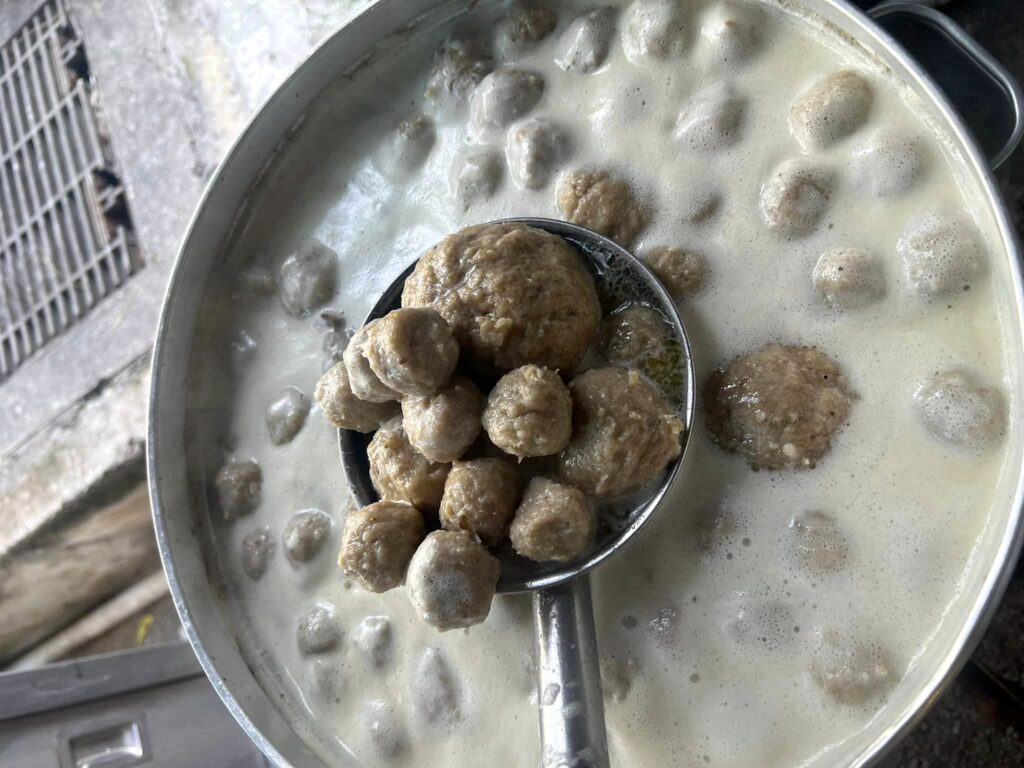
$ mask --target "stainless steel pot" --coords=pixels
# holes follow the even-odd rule
[[[378,41],[413,24],[425,13],[443,5],[454,11],[461,4],[431,0],[380,0],[321,44],[252,118],[214,175],[195,214],[175,266],[160,321],[153,358],[148,443],[149,484],[158,543],[168,581],[187,635],[212,685],[243,729],[276,765],[323,766],[257,682],[243,658],[224,615],[217,582],[208,578],[205,553],[210,539],[204,477],[190,476],[187,465],[188,371],[199,310],[210,273],[245,213],[247,197],[314,101],[336,77],[357,67]],[[923,68],[876,23],[841,0],[803,0],[806,7],[875,55],[922,100],[948,135],[989,205],[993,229],[1010,259],[998,267],[1005,277],[1001,288],[1017,309],[1008,329],[1016,370],[1024,369],[1024,301],[1018,240],[996,187],[989,165],[961,120]],[[973,598],[961,627],[947,640],[945,652],[931,663],[907,706],[887,714],[884,730],[848,761],[856,767],[874,762],[918,721],[966,661],[991,617],[1008,580],[1021,545],[1024,471],[1018,469],[1013,487],[1006,495],[1006,514],[980,548],[984,564],[975,583],[966,586]],[[944,32],[972,63],[1002,83],[1013,112],[1020,108],[1020,90],[1008,75],[951,22],[935,12],[905,3],[888,3],[875,14],[884,20],[907,14]],[[1007,134],[1005,147],[992,154],[1001,162],[1021,138],[1019,123]],[[1020,469],[1022,446],[1012,447],[1010,460]]]

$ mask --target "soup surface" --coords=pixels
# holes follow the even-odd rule
[[[268,692],[326,763],[407,766],[536,766],[540,762],[529,596],[497,596],[485,624],[442,634],[418,619],[403,589],[372,595],[344,580],[336,564],[342,522],[351,505],[338,454],[337,434],[314,403],[303,421],[316,382],[389,282],[423,250],[462,225],[512,216],[564,217],[557,191],[573,170],[602,170],[625,182],[651,214],[631,245],[640,255],[666,245],[695,254],[707,268],[703,286],[680,299],[700,382],[738,356],[775,344],[814,346],[837,363],[856,397],[828,452],[807,468],[758,469],[710,439],[701,405],[680,480],[667,504],[627,550],[592,576],[611,758],[614,766],[838,765],[914,694],[913,674],[947,621],[962,621],[955,605],[997,499],[1012,433],[1011,371],[1003,328],[1011,313],[995,288],[1004,254],[943,136],[932,128],[925,109],[864,52],[791,4],[692,0],[608,3],[609,11],[575,0],[550,5],[550,16],[488,1],[433,17],[380,48],[352,77],[338,77],[255,191],[238,237],[208,287],[192,373],[194,467],[211,481],[225,461],[255,461],[263,479],[256,509],[226,522],[214,506],[216,550],[243,652]],[[312,250],[335,262],[326,299],[306,313],[281,270],[289,255]],[[447,45],[449,70],[436,70]]]

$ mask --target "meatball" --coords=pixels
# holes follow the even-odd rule
[[[542,117],[532,117],[514,126],[508,132],[506,154],[511,176],[517,185],[525,189],[540,189],[546,186],[554,172],[571,156],[572,144],[569,133],[557,123]]]
[[[450,462],[460,457],[476,439],[481,430],[481,416],[485,402],[484,396],[470,380],[457,376],[435,395],[424,398],[406,397],[402,403],[403,424],[409,441],[413,448],[430,461],[443,463]]]
[[[809,152],[826,148],[852,134],[866,122],[872,105],[873,93],[870,84],[860,75],[847,69],[833,74],[816,82],[800,95],[791,106],[788,119],[789,130],[804,150]]]
[[[410,702],[422,725],[433,731],[439,727],[450,729],[463,719],[462,698],[458,677],[445,657],[438,649],[426,647],[415,662],[409,678]]]
[[[641,258],[664,285],[673,300],[679,301],[700,291],[704,284],[707,273],[707,266],[705,258],[699,254],[691,251],[669,246],[655,246],[642,253]]]
[[[262,472],[256,461],[232,461],[225,464],[217,473],[214,482],[221,510],[225,519],[229,520],[252,512],[260,502],[262,487]]]
[[[326,652],[335,648],[340,640],[342,632],[336,618],[333,607],[326,605],[316,605],[300,619],[297,629],[297,642],[300,652],[304,655],[312,655]]]
[[[347,372],[348,383],[355,398],[372,403],[384,403],[401,399],[401,395],[383,383],[371,367],[368,357],[370,342],[370,333],[381,320],[375,319],[354,333],[343,354],[343,359]]]
[[[502,377],[491,391],[482,418],[484,428],[491,441],[502,450],[519,458],[552,455],[562,450],[568,442],[571,434],[572,403],[567,389],[558,374],[536,365],[527,365],[516,369]]]
[[[317,509],[307,509],[299,512],[292,516],[285,528],[282,535],[282,543],[287,555],[292,562],[299,563],[307,562],[314,558],[323,548],[330,534],[333,522],[329,514]]]
[[[740,356],[708,376],[703,389],[706,422],[711,438],[723,448],[746,456],[754,468],[812,467],[830,448],[832,436],[844,422],[851,407],[853,396],[844,379],[840,367],[826,355],[812,348],[771,344],[758,351]]]
[[[427,116],[420,114],[402,120],[391,135],[385,141],[377,157],[377,166],[383,174],[393,179],[398,179],[419,169],[425,162],[436,142],[436,130],[433,121]]]
[[[423,517],[416,508],[403,502],[380,501],[348,514],[345,521],[338,564],[345,574],[353,578],[365,589],[372,592],[384,592],[402,584],[410,560],[425,535]]]
[[[646,59],[665,60],[681,55],[684,47],[685,19],[684,4],[676,0],[634,0],[625,13],[625,21],[622,32],[622,47],[627,58],[634,64],[642,64]]]
[[[603,65],[609,53],[615,29],[615,9],[608,7],[600,7],[576,18],[560,37],[555,62],[562,70],[579,74],[591,73]]]
[[[410,397],[427,397],[436,393],[450,378],[458,362],[459,347],[445,319],[437,312],[428,308],[403,308],[391,312],[368,330],[368,341],[365,354],[371,368],[381,382],[390,389]]]
[[[628,366],[636,366],[643,361],[659,355],[664,351],[667,334],[666,321],[658,311],[644,305],[632,305],[622,310],[614,313],[607,318],[605,336],[605,356],[608,362]]]
[[[502,159],[498,153],[488,148],[475,148],[456,160],[452,170],[451,183],[451,193],[463,211],[467,211],[475,205],[492,197],[500,186],[504,170]]]
[[[684,148],[693,152],[715,152],[736,143],[740,138],[743,119],[747,101],[735,94],[731,89],[719,86],[715,86],[695,95],[678,116],[674,132],[674,139]]]
[[[446,464],[432,462],[419,453],[411,444],[405,431],[402,418],[398,416],[381,426],[370,441],[367,450],[372,484],[381,498],[396,501],[405,501],[424,511],[436,511],[440,503],[446,478],[450,467]]]
[[[393,401],[378,403],[361,400],[352,392],[347,369],[344,363],[340,362],[331,367],[318,381],[314,393],[316,399],[329,422],[338,428],[352,430],[365,433],[375,431],[383,423],[396,415],[399,405]]]
[[[526,115],[536,106],[544,92],[545,84],[542,76],[534,72],[517,69],[501,68],[488,75],[475,90],[471,99],[471,118],[473,125],[478,132],[484,133],[506,127],[516,120]]]
[[[368,616],[360,622],[351,633],[351,639],[353,646],[363,654],[376,669],[383,669],[389,664],[393,655],[393,635],[390,620],[384,616]]]
[[[265,572],[275,549],[275,544],[273,536],[269,528],[265,527],[259,527],[248,534],[243,538],[241,560],[242,568],[247,575],[254,580],[259,580]]]
[[[290,314],[297,317],[305,317],[313,310],[325,304],[335,295],[336,289],[338,261],[336,253],[318,241],[310,241],[286,258],[280,269],[279,288],[280,297],[285,310]]]
[[[965,289],[971,279],[986,269],[985,254],[980,235],[974,225],[965,215],[955,211],[931,210],[920,216],[910,224],[897,243],[897,251],[902,259],[908,283],[923,297],[934,297]]]
[[[776,167],[762,186],[759,199],[760,208],[764,222],[771,232],[787,237],[802,237],[811,233],[818,225],[828,208],[835,176],[828,168],[803,158],[786,161]]]
[[[1006,411],[1003,396],[998,390],[987,386],[973,372],[963,369],[950,369],[936,374],[922,383],[915,394],[920,414],[929,433],[940,441],[953,445],[971,449],[981,449],[991,444],[1003,435],[1006,424]]]
[[[595,533],[595,519],[581,490],[541,477],[535,477],[529,483],[523,495],[523,499],[516,511],[510,530],[510,538],[515,551],[522,556],[538,562],[551,561],[563,562],[575,559],[584,553],[593,541]]]
[[[368,701],[360,715],[358,732],[366,735],[375,756],[387,761],[392,760],[407,749],[408,737],[405,730],[399,720],[394,707],[380,699]]]
[[[760,49],[762,41],[760,30],[764,22],[758,11],[746,4],[742,7],[735,7],[730,4],[722,3],[717,5],[705,15],[701,25],[701,36],[705,44],[705,52],[710,60],[719,65],[738,64],[748,59]]]
[[[488,614],[500,572],[500,562],[466,532],[435,531],[430,533],[416,551],[409,565],[407,580],[407,591],[414,606],[425,621],[441,631],[466,627],[483,622]]]
[[[497,458],[484,458],[455,463],[447,479],[439,513],[441,525],[446,530],[467,532],[487,546],[493,546],[503,539],[514,513],[520,490],[518,472],[508,461]]]
[[[855,248],[835,248],[826,252],[819,258],[812,275],[814,286],[823,299],[831,306],[841,309],[861,308],[878,302],[886,295],[885,276],[880,258]]]
[[[573,371],[599,332],[601,311],[593,279],[573,247],[558,236],[517,224],[489,224],[467,227],[445,238],[420,259],[404,286],[402,302],[405,307],[430,307],[440,313],[450,325],[458,341],[483,365],[508,370],[530,362],[556,370]]]
[[[568,445],[559,457],[559,470],[562,478],[591,496],[610,497],[641,487],[655,478],[682,452],[679,437],[685,426],[678,418],[670,414],[668,406],[654,387],[634,371],[608,367],[589,370],[572,381],[569,387],[573,402],[573,435]]]
[[[310,401],[297,387],[289,386],[282,391],[269,405],[265,414],[265,419],[272,445],[277,446],[291,442],[304,425],[310,409]]]
[[[925,170],[926,152],[924,144],[919,137],[887,130],[878,133],[867,142],[853,151],[848,166],[854,188],[863,194],[881,198],[893,197],[906,193],[919,181]]]
[[[792,546],[797,560],[804,569],[816,576],[821,576],[839,571],[843,568],[849,558],[849,546],[846,539],[835,520],[831,517],[819,511],[809,511],[791,521],[789,527],[792,534]]]
[[[832,698],[843,705],[862,705],[875,698],[896,683],[898,679],[887,653],[874,643],[842,642],[833,631],[825,632],[822,643],[810,665],[811,674],[816,683]]]
[[[568,221],[592,230],[611,239],[627,249],[650,222],[650,210],[640,202],[628,184],[604,171],[576,170],[566,176],[560,184],[558,195],[559,210]]]
[[[446,115],[451,114],[465,105],[474,89],[494,68],[493,59],[477,42],[469,40],[451,40],[445,43],[435,59],[428,76],[425,96],[439,114]]]
[[[498,21],[495,30],[495,47],[499,57],[505,60],[517,58],[528,52],[553,31],[557,23],[557,14],[550,8],[520,1],[514,6],[509,14]]]

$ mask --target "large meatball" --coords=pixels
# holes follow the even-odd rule
[[[513,126],[508,133],[506,153],[511,176],[517,185],[526,189],[540,189],[546,186],[554,173],[572,154],[572,142],[569,133],[559,124],[547,118],[541,117],[532,117]]]
[[[339,558],[339,565],[345,574],[353,578],[365,589],[374,592],[384,592],[402,584],[410,559],[424,537],[424,519],[416,508],[404,502],[380,501],[348,514],[345,521]]]
[[[271,443],[276,446],[282,445],[292,441],[304,425],[310,409],[310,401],[298,388],[291,386],[286,388],[273,399],[265,412],[265,419]]]
[[[609,53],[615,29],[615,9],[608,7],[600,7],[576,18],[562,34],[559,40],[559,51],[554,62],[565,71],[580,74],[586,74],[594,71],[604,63]]]
[[[650,220],[650,209],[640,201],[626,182],[604,171],[576,170],[566,176],[561,182],[558,193],[559,210],[568,221],[592,230],[611,239],[628,249],[637,237],[647,226]]]
[[[972,222],[962,213],[949,210],[930,210],[912,221],[897,243],[897,251],[901,256],[908,281],[919,294],[926,297],[939,296],[966,289],[971,279],[986,269],[985,253],[980,235]]]
[[[849,558],[849,545],[836,521],[831,517],[819,511],[809,511],[793,519],[789,526],[792,534],[792,546],[799,564],[813,575],[820,576],[836,572],[843,568]]]
[[[677,302],[700,291],[706,279],[707,267],[706,259],[698,253],[669,246],[655,246],[640,255],[642,259],[661,281],[673,299]]]
[[[759,198],[759,203],[763,219],[769,230],[786,237],[803,237],[815,230],[827,211],[834,181],[834,174],[826,167],[804,158],[799,158],[783,162],[774,169],[762,186]]]
[[[422,398],[435,394],[448,380],[454,371],[459,358],[459,347],[451,330],[442,316],[430,308],[403,308],[391,312],[369,329],[366,357],[372,370],[384,386],[403,395]]]
[[[720,150],[737,142],[740,137],[746,101],[728,88],[714,86],[697,94],[680,113],[675,126],[674,137],[683,148],[695,152],[712,152]]]
[[[259,527],[252,531],[243,538],[241,560],[242,567],[246,574],[254,580],[259,580],[265,572],[275,549],[275,542],[269,527]]]
[[[819,259],[813,271],[812,279],[816,290],[829,305],[843,309],[861,308],[880,301],[886,293],[885,277],[881,261],[877,256],[855,248],[834,248],[824,253]]]
[[[634,0],[625,13],[625,20],[622,33],[622,46],[627,58],[635,64],[641,64],[647,59],[664,60],[682,55],[684,45],[685,21],[684,3],[678,0]]]
[[[499,458],[484,458],[455,463],[447,479],[439,515],[442,526],[447,530],[468,532],[489,547],[497,544],[504,536],[514,513],[520,490],[518,473],[515,467],[507,461]]]
[[[359,399],[352,391],[346,366],[343,362],[339,362],[322,375],[315,388],[314,395],[328,421],[336,427],[366,433],[378,429],[382,424],[396,415],[398,404],[394,401],[379,403],[371,402]]]
[[[664,317],[656,310],[644,305],[632,305],[609,316],[605,323],[605,356],[609,363],[624,365],[628,367],[637,367],[644,361],[659,355],[664,351],[668,328]]]
[[[440,503],[446,478],[450,467],[446,464],[431,462],[412,446],[405,431],[402,419],[399,415],[385,424],[374,434],[367,449],[371,482],[382,499],[407,502],[422,510],[436,511]]]
[[[510,538],[515,551],[526,558],[539,562],[550,561],[566,562],[582,555],[593,541],[596,527],[594,517],[582,492],[577,489],[545,478],[535,477],[530,482],[525,491],[510,528]]]
[[[429,74],[425,94],[439,114],[451,114],[464,105],[477,85],[494,69],[493,59],[477,42],[469,40],[451,40],[446,42],[435,59]]]
[[[504,61],[517,58],[528,52],[553,31],[557,23],[557,15],[550,7],[524,2],[518,2],[509,13],[497,22],[495,29],[495,47],[498,54]]]
[[[597,335],[600,323],[600,307],[593,279],[572,246],[558,236],[517,224],[469,226],[445,238],[419,260],[403,291],[402,302],[404,307],[431,307],[448,321],[459,342],[482,364],[508,370],[530,362],[556,370],[573,371]]]
[[[282,543],[286,553],[290,560],[295,563],[301,563],[310,561],[322,550],[330,534],[333,523],[332,518],[322,510],[312,509],[299,511],[291,517],[282,534]]]
[[[926,161],[926,151],[923,141],[917,136],[887,130],[879,132],[853,151],[848,162],[848,168],[854,188],[864,194],[880,198],[898,196],[910,190],[924,173]]]
[[[845,70],[833,74],[816,82],[796,99],[791,107],[788,120],[790,131],[806,152],[823,149],[855,132],[867,119],[873,100],[872,88],[864,78],[855,72]]]
[[[416,551],[409,565],[406,588],[411,601],[423,619],[441,631],[466,627],[480,623],[487,617],[500,573],[500,562],[466,532],[436,531],[428,535]]]
[[[491,391],[483,415],[483,426],[492,442],[507,453],[520,457],[553,455],[562,450],[568,442],[571,434],[572,403],[567,389],[559,376],[550,370],[534,365],[527,365],[516,369],[501,378]]]
[[[338,258],[335,252],[322,243],[314,240],[305,244],[294,253],[286,258],[281,267],[278,284],[282,303],[289,314],[299,317],[305,317],[313,310],[329,301],[335,295],[336,289]]]
[[[403,424],[409,441],[418,452],[431,461],[445,463],[459,458],[478,437],[481,427],[481,416],[484,406],[485,398],[473,382],[463,377],[456,377],[437,393],[427,398],[405,398],[402,403]]]
[[[921,416],[928,431],[940,441],[965,448],[980,449],[997,440],[1005,431],[1006,419],[1004,399],[999,391],[984,384],[973,372],[963,369],[953,369],[940,372],[926,380],[918,389],[915,395]]]
[[[214,481],[220,508],[225,519],[230,520],[253,511],[260,503],[262,487],[262,472],[256,461],[247,461],[237,462],[233,461],[225,464],[218,472]]]
[[[842,704],[860,706],[875,698],[896,683],[898,679],[887,653],[878,644],[841,640],[834,631],[826,631],[820,647],[810,665],[811,674],[817,684],[831,697]]]
[[[425,162],[436,142],[436,129],[432,120],[425,115],[420,114],[402,120],[395,129],[386,139],[377,156],[377,165],[383,174],[393,179],[399,179],[419,169]]]
[[[838,365],[823,353],[813,348],[770,344],[759,351],[737,357],[725,368],[714,371],[706,380],[703,391],[706,422],[711,438],[723,448],[746,456],[754,468],[812,467],[830,448],[832,436],[847,418],[853,397]]]
[[[527,114],[536,106],[544,92],[544,78],[535,72],[508,68],[501,68],[494,71],[483,80],[474,92],[471,101],[471,118],[474,128],[481,133],[501,129]]]
[[[451,178],[451,193],[463,211],[467,211],[475,205],[494,196],[502,180],[504,166],[500,155],[492,149],[484,148],[474,148],[459,157],[453,166]]]
[[[589,370],[572,381],[569,387],[573,402],[573,435],[568,445],[558,458],[561,477],[591,496],[610,497],[638,488],[657,477],[681,452],[679,435],[684,429],[683,423],[669,412],[668,406],[656,389],[636,372],[618,368],[609,367]]]
[[[376,319],[354,332],[343,354],[343,358],[347,371],[348,382],[353,394],[357,399],[375,403],[383,403],[401,399],[401,395],[383,383],[371,367],[368,357],[371,330],[380,323],[380,319]]]

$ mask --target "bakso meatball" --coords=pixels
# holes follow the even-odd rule
[[[383,669],[388,665],[392,657],[394,644],[392,628],[389,619],[385,616],[366,616],[349,635],[354,647],[360,651],[371,663],[375,669]]]
[[[718,3],[702,19],[701,36],[705,44],[704,48],[706,56],[712,61],[720,65],[730,64],[734,65],[746,60],[759,50],[762,42],[760,30],[764,22],[759,10],[746,3],[741,6],[735,6],[730,3]]]
[[[382,499],[397,501],[405,501],[424,511],[436,511],[440,503],[446,478],[450,467],[446,464],[432,462],[417,451],[411,444],[405,431],[402,419],[399,415],[381,426],[374,435],[367,448],[370,478],[375,489]]]
[[[919,294],[925,297],[938,296],[966,289],[972,278],[984,271],[986,267],[985,254],[980,235],[973,223],[963,214],[953,211],[931,210],[914,220],[897,242],[897,251],[901,256],[908,281]]]
[[[853,151],[848,166],[854,188],[864,194],[882,198],[897,196],[906,192],[914,186],[923,174],[925,168],[926,152],[924,144],[920,138],[915,136],[887,130],[877,133],[864,144]]]
[[[413,448],[429,460],[443,463],[450,462],[460,457],[476,439],[481,430],[481,416],[485,402],[484,396],[470,380],[462,377],[456,377],[434,395],[423,398],[406,397],[402,403],[403,424],[409,441]]]
[[[471,101],[471,120],[477,131],[483,132],[501,129],[527,114],[536,106],[544,92],[545,85],[543,76],[534,72],[517,69],[503,68],[496,70],[487,76],[474,91]]]
[[[841,309],[861,308],[880,301],[886,293],[885,277],[881,261],[877,256],[855,248],[835,248],[826,252],[819,258],[812,275],[814,287],[822,298],[831,306]]]
[[[420,114],[402,120],[391,135],[385,141],[377,157],[377,164],[382,173],[392,178],[398,178],[416,171],[425,162],[436,142],[436,131],[433,121],[427,116]]]
[[[980,449],[992,443],[1003,435],[1006,424],[1006,414],[1003,396],[998,390],[987,386],[973,372],[963,369],[950,369],[936,374],[921,384],[915,395],[921,416],[928,431],[938,440],[953,445],[973,449]]]
[[[428,308],[405,308],[392,311],[369,329],[366,357],[373,372],[386,387],[407,396],[421,398],[435,394],[450,378],[458,362],[459,347],[445,319],[437,312]]]
[[[783,162],[776,167],[761,187],[759,203],[763,219],[769,230],[785,237],[802,237],[808,235],[817,227],[828,208],[834,180],[834,174],[825,167],[807,159],[801,158]]]
[[[313,310],[328,302],[335,295],[338,263],[337,254],[322,243],[314,240],[305,244],[283,262],[278,283],[281,300],[286,311],[293,316],[305,317]]]
[[[506,460],[497,458],[483,458],[454,464],[446,482],[439,515],[442,527],[447,530],[467,532],[487,546],[494,546],[504,537],[514,513],[520,492],[518,470]]]
[[[333,607],[326,605],[316,605],[300,619],[297,629],[297,642],[300,652],[304,655],[312,655],[326,652],[335,648],[340,640],[342,633],[335,614]]]
[[[400,400],[401,395],[383,383],[370,365],[368,354],[370,342],[370,333],[381,320],[375,319],[356,331],[351,338],[343,354],[343,360],[346,367],[348,382],[353,394],[357,399],[374,403],[383,403]]]
[[[276,447],[292,441],[304,425],[310,409],[310,401],[298,388],[290,386],[286,388],[270,403],[265,414],[265,420],[268,430],[271,443]]]
[[[825,633],[822,643],[810,665],[811,674],[816,683],[832,698],[842,704],[855,706],[864,704],[878,696],[898,681],[893,665],[886,652],[878,645],[870,643],[843,641],[832,631]]]
[[[622,47],[627,58],[634,64],[642,64],[646,59],[665,60],[681,55],[684,49],[685,19],[684,4],[678,0],[634,0],[625,13],[622,35]]]
[[[845,70],[833,74],[816,82],[800,95],[791,106],[788,121],[790,131],[806,152],[823,149],[852,134],[865,123],[872,105],[873,95],[871,86],[863,77],[852,71]]]
[[[366,703],[360,712],[357,733],[368,741],[368,746],[374,755],[385,761],[392,761],[408,748],[409,739],[405,729],[400,721],[394,706],[383,700],[375,699]]]
[[[285,528],[282,535],[282,543],[287,555],[292,562],[301,563],[310,561],[322,550],[330,534],[333,521],[327,513],[317,509],[307,509],[299,512],[292,516]]]
[[[232,461],[225,464],[217,473],[214,482],[221,510],[226,520],[231,520],[239,516],[250,513],[259,505],[262,488],[262,471],[255,461]]]
[[[742,124],[747,101],[733,92],[729,87],[714,86],[695,95],[679,114],[674,131],[674,139],[684,148],[693,152],[715,152],[733,144],[740,139]]]
[[[338,564],[345,574],[353,578],[365,589],[372,592],[384,592],[400,585],[404,579],[409,562],[424,536],[424,523],[422,515],[415,507],[403,502],[380,501],[349,513],[345,521]]]
[[[269,527],[259,527],[248,534],[243,538],[241,560],[242,568],[247,575],[254,580],[259,580],[265,572],[275,549],[275,542]]]
[[[490,392],[482,420],[484,428],[491,441],[505,452],[521,458],[553,455],[562,450],[568,442],[571,434],[572,403],[567,389],[558,374],[548,369],[534,365],[527,365],[516,369],[502,377]]]
[[[467,103],[472,92],[477,86],[494,68],[493,59],[483,47],[471,40],[451,40],[446,42],[435,59],[429,74],[425,94],[426,98],[440,114],[451,114]]]
[[[348,371],[343,361],[336,364],[321,376],[314,391],[314,395],[328,421],[336,427],[366,433],[377,429],[385,422],[395,416],[398,410],[398,403],[394,401],[379,403],[362,400],[355,396],[350,385]]]
[[[523,121],[510,129],[508,134],[506,152],[510,173],[516,184],[524,189],[540,189],[546,186],[554,173],[572,154],[572,142],[569,133],[556,122],[542,117],[534,117]]]
[[[583,554],[593,541],[595,532],[595,519],[581,490],[541,477],[535,477],[529,483],[523,495],[523,499],[516,511],[510,530],[510,538],[515,551],[526,558],[539,562],[550,561],[569,561]]]
[[[699,253],[669,246],[655,246],[641,254],[641,258],[651,269],[663,284],[673,299],[677,302],[700,291],[704,284],[707,273],[706,259]]]
[[[497,22],[495,32],[495,47],[498,54],[504,60],[518,58],[532,49],[553,31],[557,23],[557,15],[550,7],[526,2],[517,2],[510,13]]]
[[[631,367],[660,354],[664,351],[667,338],[667,328],[665,319],[658,311],[643,305],[632,305],[609,316],[605,322],[605,356],[609,363],[625,365]]]
[[[559,457],[559,470],[562,478],[591,496],[610,497],[641,487],[659,475],[681,452],[679,435],[684,429],[683,423],[669,412],[668,406],[655,388],[636,372],[618,368],[609,367],[588,370],[572,381],[569,387],[573,403],[573,435],[568,445]]]
[[[628,249],[650,221],[650,210],[637,197],[626,181],[614,177],[604,171],[576,170],[567,175],[560,184],[558,194],[559,210],[568,221],[592,230],[611,239]]]
[[[409,565],[406,588],[411,601],[424,620],[441,631],[467,627],[483,622],[488,615],[500,572],[500,562],[467,533],[441,530],[430,533],[415,552]]]
[[[603,65],[609,53],[615,29],[615,9],[608,7],[600,7],[580,16],[573,21],[560,37],[555,64],[565,71],[580,74],[588,74]]]
[[[601,314],[594,281],[576,251],[561,237],[519,224],[472,225],[448,236],[421,258],[404,285],[402,301],[404,307],[429,307],[440,313],[450,325],[459,343],[482,365],[508,370],[530,362],[555,370],[573,371],[598,334]]]
[[[753,468],[813,467],[830,448],[832,436],[846,420],[854,396],[844,380],[841,368],[826,355],[812,348],[770,344],[761,350],[737,357],[724,368],[712,372],[705,381],[703,393],[706,422],[711,438],[724,449],[745,455]]]
[[[819,511],[809,511],[793,519],[789,527],[792,534],[792,547],[797,560],[803,568],[813,575],[820,576],[836,572],[843,568],[849,558],[849,545],[837,523],[833,518]]]
[[[452,195],[463,211],[467,211],[476,204],[493,197],[501,182],[504,171],[504,166],[500,155],[492,149],[479,147],[469,151],[457,159],[452,169],[451,184]]]

